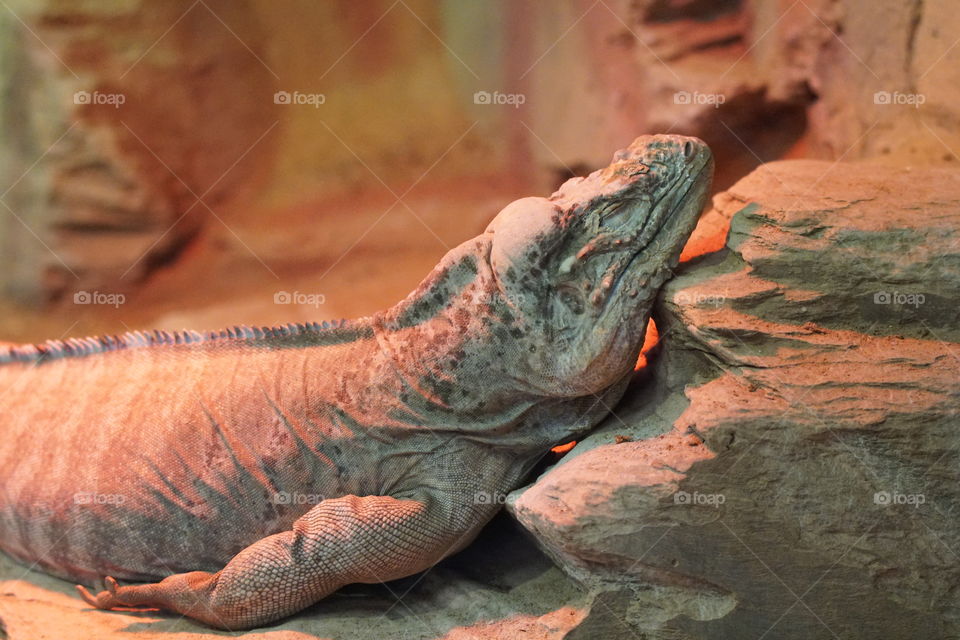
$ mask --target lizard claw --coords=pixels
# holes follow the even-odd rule
[[[106,589],[94,595],[82,585],[76,585],[76,588],[80,595],[87,604],[99,609],[110,609],[117,605],[122,604],[117,599],[116,595],[118,587],[118,583],[114,578],[107,576],[104,580]]]

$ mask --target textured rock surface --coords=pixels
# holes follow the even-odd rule
[[[955,172],[787,160],[765,165],[715,199],[714,217],[733,217],[726,250],[688,262],[681,275],[666,286],[657,315],[663,338],[651,386],[640,388],[604,425],[529,488],[512,495],[508,507],[567,571],[610,599],[610,612],[657,638],[874,638],[957,637],[960,632],[960,546],[957,413],[960,406],[960,176]],[[607,627],[597,607],[571,637]]]
[[[668,130],[701,137],[714,148],[718,167],[716,185],[724,189],[761,162],[789,156],[853,160],[889,156],[902,163],[955,163],[960,143],[957,89],[960,84],[960,47],[956,47],[957,17],[949,3],[918,0],[728,0],[713,2],[659,0],[611,0],[597,4],[581,0],[542,7],[528,16],[536,26],[533,59],[547,50],[525,78],[533,96],[526,121],[539,137],[529,142],[534,157],[544,163],[601,165],[611,141],[631,130]],[[557,36],[574,23],[568,35]]]

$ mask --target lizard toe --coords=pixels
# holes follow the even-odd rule
[[[113,593],[109,591],[101,591],[95,595],[90,592],[85,586],[77,584],[76,588],[83,600],[92,607],[100,609],[110,609],[117,603]]]

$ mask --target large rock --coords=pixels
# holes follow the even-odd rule
[[[606,611],[597,607],[569,637],[632,637],[626,623],[654,638],[951,638],[960,635],[960,470],[960,434],[957,430],[960,384],[960,173],[810,161],[786,161],[765,165],[716,198],[712,218],[732,218],[726,249],[689,262],[663,292],[655,313],[663,338],[653,368],[604,425],[527,489],[512,493],[507,506],[558,564],[610,602]]]
[[[524,123],[537,134],[528,141],[535,159],[545,164],[602,166],[612,142],[636,131],[669,131],[699,136],[711,145],[717,159],[717,185],[724,189],[762,162],[785,158],[854,159],[889,157],[902,164],[956,164],[960,140],[960,63],[960,47],[955,46],[960,17],[951,3],[912,0],[611,0],[599,3],[571,1],[540,5],[522,15],[532,24],[528,34],[534,44],[511,54],[529,57],[518,65],[530,93]]]

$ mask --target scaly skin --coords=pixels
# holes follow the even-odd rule
[[[380,314],[328,328],[301,325],[266,330],[242,328],[219,334],[140,334],[0,350],[0,393],[7,410],[0,420],[0,548],[52,574],[91,585],[103,575],[146,583],[121,586],[111,577],[99,594],[77,587],[94,607],[147,606],[171,610],[224,629],[250,628],[293,614],[348,583],[386,581],[419,572],[468,544],[498,509],[500,497],[520,485],[534,462],[553,445],[581,436],[603,418],[623,393],[638,354],[653,297],[672,269],[705,201],[713,165],[707,148],[695,139],[660,136],[640,138],[606,169],[569,181],[550,198],[525,198],[507,206],[484,233],[451,251],[410,297]]]

